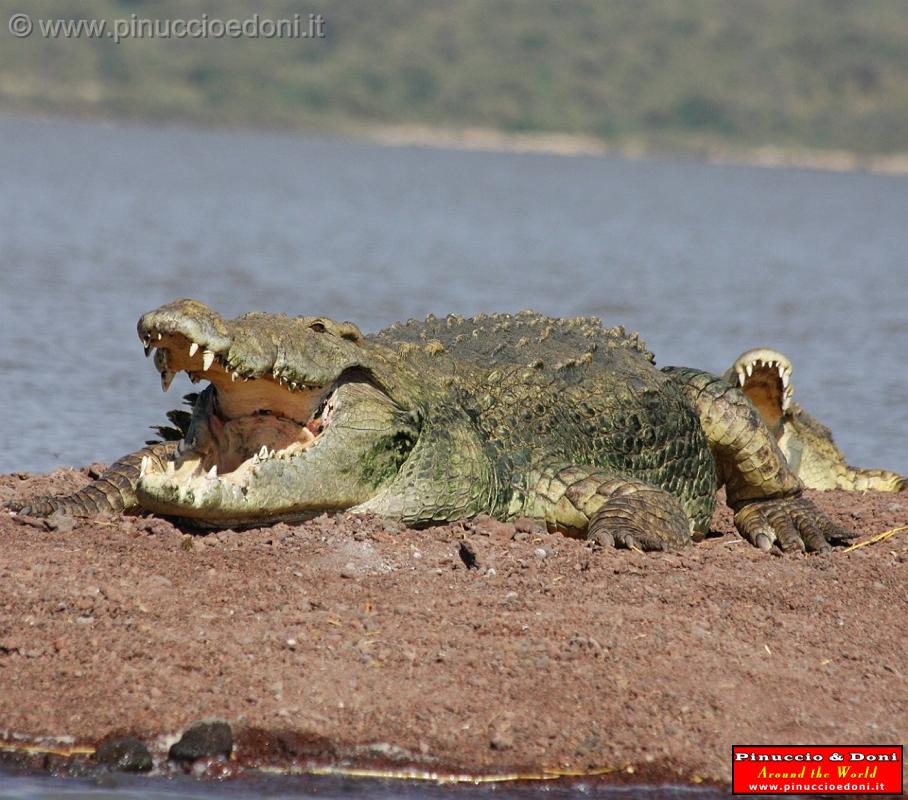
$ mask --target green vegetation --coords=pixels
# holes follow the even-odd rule
[[[566,132],[667,148],[767,145],[843,149],[866,154],[908,151],[908,4],[903,0],[455,0],[347,0],[267,3],[241,0],[187,4],[169,0],[32,0],[26,3],[0,0],[0,110],[9,113],[55,113],[237,125],[348,130],[364,126],[410,123],[443,127],[484,127],[509,132]],[[112,40],[13,38],[5,22],[17,10],[37,18],[188,18],[206,13],[218,19],[324,14],[326,39]]]

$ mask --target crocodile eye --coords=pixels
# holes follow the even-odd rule
[[[309,324],[310,329],[316,332],[321,333],[327,332],[326,326],[321,321],[315,321]]]
[[[342,322],[338,328],[338,332],[341,338],[356,343],[362,342],[362,335],[359,329],[355,324],[348,322]]]

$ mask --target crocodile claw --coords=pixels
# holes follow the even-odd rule
[[[761,550],[770,551],[774,545],[784,552],[830,552],[834,546],[846,544],[857,537],[856,533],[837,525],[819,510],[809,498],[793,497],[750,502],[738,510],[734,518],[735,526],[745,539]]]

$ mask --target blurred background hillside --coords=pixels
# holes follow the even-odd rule
[[[197,2],[122,0],[3,0],[0,57],[0,113],[76,116],[351,132],[394,123],[449,128],[480,127],[509,133],[562,132],[594,137],[615,145],[666,151],[707,152],[716,148],[782,147],[844,150],[859,154],[891,154],[908,150],[908,4],[902,0],[770,0],[731,3],[726,0],[669,0],[609,3],[592,0],[404,0],[324,2]],[[17,10],[38,18],[198,17],[205,12],[218,19],[324,14],[325,39],[112,40],[15,38],[6,30],[6,19]]]

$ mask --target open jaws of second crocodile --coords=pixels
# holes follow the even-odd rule
[[[786,411],[790,405],[793,392],[791,381],[793,369],[790,361],[783,355],[777,351],[763,348],[758,348],[745,352],[734,362],[733,369],[737,377],[737,383],[742,388],[755,388],[755,384],[763,383],[767,384],[776,383],[776,389],[780,396],[780,404],[782,411]]]

